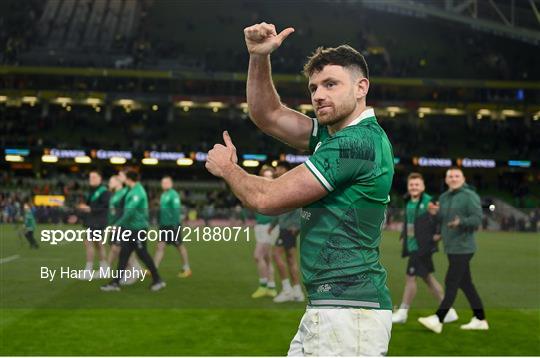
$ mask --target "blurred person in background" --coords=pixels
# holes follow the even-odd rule
[[[31,249],[38,249],[39,247],[34,237],[34,232],[36,229],[36,222],[33,214],[32,209],[29,203],[24,203],[24,225],[25,237],[29,243]]]
[[[109,202],[108,221],[108,225],[111,226],[122,216],[125,198],[129,190],[127,186],[124,186],[125,178],[125,173],[121,170],[118,175],[113,175],[109,180],[108,187],[111,194]],[[111,268],[118,258],[121,248],[121,242],[112,238],[109,240],[110,248],[108,259],[108,264]],[[141,267],[134,254],[131,254],[128,263],[128,267],[133,268],[140,269]],[[129,285],[137,282],[135,277],[128,279],[121,279],[120,284],[125,285]]]
[[[279,303],[291,301],[303,302],[305,297],[300,284],[299,273],[297,259],[296,239],[300,231],[300,209],[296,209],[280,215],[274,220],[268,230],[270,232],[279,226],[279,235],[276,241],[273,254],[282,284],[282,291],[274,298],[274,302]],[[285,161],[279,161],[275,170],[275,178],[280,177],[291,169],[291,165]]]
[[[192,271],[190,267],[188,253],[186,248],[182,241],[181,222],[180,223],[181,209],[181,202],[179,194],[173,189],[173,179],[169,176],[164,176],[161,181],[161,187],[163,191],[160,198],[159,219],[159,223],[160,233],[154,256],[154,260],[155,264],[158,268],[164,256],[165,248],[167,244],[172,245],[177,249],[183,262],[182,269],[178,274],[178,278],[187,278],[192,275]],[[173,233],[168,235],[168,232]]]
[[[456,298],[459,288],[463,291],[473,312],[473,316],[470,322],[459,327],[464,330],[485,330],[489,329],[481,299],[472,280],[470,263],[477,249],[475,238],[475,232],[480,227],[482,218],[482,210],[480,198],[472,188],[466,184],[464,175],[461,169],[457,167],[453,167],[447,170],[445,180],[448,187],[447,191],[441,195],[438,204],[430,203],[429,211],[440,224],[444,250],[448,257],[449,265],[445,280],[445,294],[437,312],[433,315],[419,318],[418,321],[427,328],[436,333],[441,333],[445,317],[451,308]]]
[[[259,286],[252,295],[251,298],[272,297],[276,297],[277,293],[276,289],[274,269],[272,261],[272,248],[275,243],[279,233],[279,226],[275,225],[271,228],[274,217],[255,212],[255,217],[256,223],[254,228],[255,234],[256,244],[253,256],[257,266],[259,278]],[[258,175],[270,179],[274,177],[274,171],[272,167],[268,166],[263,166]]]
[[[126,230],[130,230],[131,235],[121,242],[121,249],[119,257],[118,272],[124,271],[127,267],[129,258],[134,251],[143,262],[150,272],[153,281],[150,287],[150,291],[158,291],[162,289],[166,286],[165,282],[161,280],[160,276],[152,258],[147,250],[147,245],[146,234],[149,227],[148,197],[146,191],[140,182],[139,174],[133,170],[129,170],[126,174],[126,184],[129,190],[125,198],[122,216],[114,222],[113,226],[116,226]],[[120,285],[121,277],[115,277],[112,281],[105,285],[101,286],[101,291],[120,291]]]
[[[405,206],[405,214],[403,228],[400,237],[400,241],[402,245],[402,257],[408,257],[404,290],[401,304],[399,308],[392,316],[392,323],[406,323],[410,306],[417,293],[417,277],[421,277],[427,285],[430,292],[440,304],[444,295],[443,288],[433,274],[434,268],[432,256],[437,250],[436,241],[440,240],[440,236],[436,235],[437,221],[429,214],[428,208],[433,196],[426,193],[424,179],[420,173],[411,173],[407,179],[407,185],[408,191]],[[443,321],[449,323],[458,320],[457,312],[452,307]]]
[[[107,219],[110,193],[102,182],[102,174],[96,170],[92,170],[89,174],[89,179],[90,191],[87,196],[85,202],[79,205],[78,209],[84,213],[84,225],[93,231],[100,231],[104,234],[104,230],[107,226]],[[105,272],[109,266],[107,260],[106,250],[101,241],[96,238],[88,238],[84,242],[86,253],[86,263],[84,273],[79,279],[86,280],[90,279],[92,275],[95,254],[95,250],[98,250],[100,273]]]

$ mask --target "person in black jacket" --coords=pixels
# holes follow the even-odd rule
[[[442,287],[433,274],[434,268],[432,256],[437,251],[437,241],[441,238],[437,233],[437,223],[435,219],[427,210],[432,197],[425,192],[425,185],[421,173],[412,173],[408,176],[407,183],[408,192],[406,198],[404,221],[403,228],[399,238],[402,245],[402,257],[409,257],[406,272],[406,282],[401,305],[397,311],[393,313],[392,318],[393,323],[406,323],[408,314],[408,310],[417,292],[416,278],[421,277],[427,285],[430,291],[437,301],[441,302],[444,295]],[[453,308],[444,319],[448,322],[452,322],[458,319],[457,314]]]
[[[108,209],[110,194],[105,185],[102,184],[102,174],[96,170],[92,170],[89,174],[89,180],[90,190],[87,196],[84,204],[79,205],[79,209],[84,213],[84,225],[91,230],[99,231],[103,234],[108,222]],[[96,248],[99,254],[99,260],[100,268],[104,268],[98,272],[105,272],[108,266],[105,247],[100,241],[88,240],[84,241],[86,252],[86,264],[84,274],[79,279],[86,280],[90,278],[93,270],[93,265]]]

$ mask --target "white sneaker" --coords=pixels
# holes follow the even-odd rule
[[[109,277],[108,272],[111,272],[108,270],[108,266],[101,266],[98,272],[98,278],[101,279],[108,279]]]
[[[138,281],[139,280],[135,277],[131,277],[130,279],[126,279],[124,276],[120,281],[120,285],[123,286],[127,286],[132,285]]]
[[[453,308],[451,308],[447,313],[443,321],[445,323],[449,323],[457,321],[459,317],[458,316],[456,310]]]
[[[291,301],[295,301],[294,292],[291,290],[282,290],[273,300],[273,302],[278,303],[288,302]]]
[[[301,289],[297,290],[293,290],[293,300],[297,302],[304,302],[305,298],[304,294]]]
[[[406,323],[408,316],[408,309],[402,309],[400,308],[392,314],[392,323],[397,323],[402,324]]]
[[[479,320],[479,319],[475,317],[474,316],[468,324],[461,325],[460,328],[464,330],[488,330],[489,326],[487,320]]]
[[[160,291],[162,289],[166,287],[166,283],[164,281],[161,281],[154,283],[150,286],[150,290],[154,292]]]
[[[439,322],[439,319],[437,315],[430,315],[432,316],[422,317],[418,318],[418,322],[420,322],[423,326],[432,331],[438,334],[442,333],[443,324]]]
[[[95,276],[95,271],[93,270],[88,270],[84,269],[82,274],[77,277],[78,280],[89,281]]]

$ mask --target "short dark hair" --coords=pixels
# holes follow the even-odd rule
[[[424,180],[422,174],[421,174],[417,172],[413,172],[409,174],[407,180],[408,181],[415,179],[419,179]]]
[[[452,170],[456,170],[460,171],[464,176],[464,173],[461,167],[456,166],[452,166],[448,168],[447,171],[447,172]]]
[[[126,177],[134,182],[139,181],[139,173],[133,170],[128,170],[126,173]]]
[[[308,61],[305,63],[303,71],[304,75],[309,78],[314,72],[319,72],[327,65],[337,65],[348,68],[352,67],[356,67],[360,69],[365,78],[369,79],[369,71],[367,63],[363,55],[349,45],[342,45],[332,48],[319,47],[308,57]]]

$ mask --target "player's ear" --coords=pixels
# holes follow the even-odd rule
[[[369,89],[369,80],[361,75],[356,79],[357,98],[360,99],[364,98],[367,96]]]

